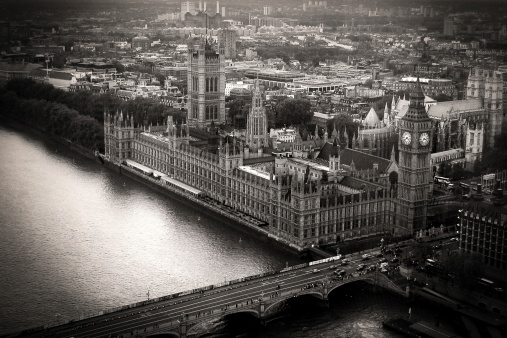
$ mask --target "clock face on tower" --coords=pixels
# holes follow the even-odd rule
[[[405,145],[409,145],[411,142],[411,134],[408,132],[404,132],[402,135],[402,141]]]
[[[429,137],[428,133],[422,133],[419,138],[419,141],[422,146],[424,146],[428,145],[429,141]]]

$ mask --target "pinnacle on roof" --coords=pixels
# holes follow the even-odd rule
[[[402,119],[407,120],[418,121],[425,120],[429,120],[429,117],[424,106],[424,100],[425,96],[418,78],[417,79],[416,85],[410,96],[410,102],[408,110]]]
[[[420,99],[424,100],[425,96],[420,83],[419,78],[418,76],[417,79],[416,84],[414,89],[410,94],[410,100],[412,104],[412,99]]]

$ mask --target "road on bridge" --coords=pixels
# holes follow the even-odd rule
[[[230,309],[259,304],[260,298],[267,299],[275,297],[280,293],[298,292],[305,286],[326,282],[333,276],[333,272],[338,268],[345,270],[347,274],[355,273],[359,263],[375,264],[378,260],[373,258],[368,261],[363,261],[360,255],[350,257],[348,265],[338,266],[336,262],[327,262],[279,273],[272,275],[216,288],[144,305],[133,308],[89,318],[49,328],[45,331],[39,331],[23,335],[23,337],[72,337],[76,338],[89,337],[108,337],[109,335],[126,336],[137,333],[142,334],[157,331],[164,327],[174,327],[178,325],[178,321],[184,319],[192,319],[210,316],[215,317],[220,313]]]

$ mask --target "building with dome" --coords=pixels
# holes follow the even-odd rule
[[[151,43],[150,39],[144,36],[137,36],[132,39],[131,48],[134,49],[140,48],[141,49],[148,49],[151,47]]]

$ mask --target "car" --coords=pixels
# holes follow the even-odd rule
[[[357,271],[361,271],[365,269],[364,268],[367,266],[364,264],[359,264],[357,268],[356,269]]]
[[[388,249],[384,252],[387,254],[393,254],[394,253],[392,249]]]
[[[454,237],[449,240],[452,242],[458,241],[458,238],[456,237]]]
[[[320,271],[317,269],[313,269],[312,271],[313,273],[317,273]]]
[[[399,261],[400,260],[396,257],[394,257],[391,261],[391,263],[398,263]]]
[[[367,260],[371,258],[371,255],[367,254],[363,254],[365,255],[362,255],[362,260]]]
[[[376,266],[374,265],[370,265],[367,269],[367,271],[375,271],[376,270]]]
[[[329,266],[329,270],[333,270],[338,266],[334,265],[330,265],[332,266]]]
[[[340,265],[344,266],[347,265],[348,265],[349,261],[348,259],[343,259]]]
[[[379,254],[376,254],[377,259],[378,258],[383,257],[383,254],[381,253],[377,253]]]
[[[333,273],[339,276],[342,276],[346,274],[346,271],[342,269],[338,269],[340,270],[337,270]]]
[[[380,258],[379,261],[379,263],[382,263],[387,262],[387,259],[385,258]]]
[[[387,263],[389,262],[384,262],[380,264],[380,267],[383,268],[387,268],[389,264]]]
[[[387,269],[383,268],[382,267],[379,271],[382,273],[386,273],[389,271]]]

